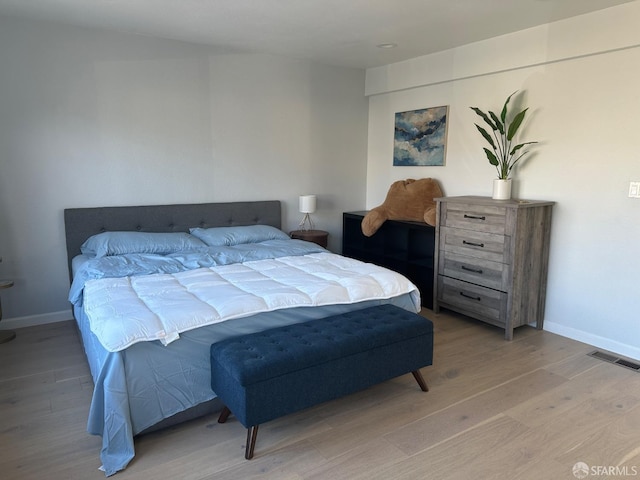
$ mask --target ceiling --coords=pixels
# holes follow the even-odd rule
[[[562,19],[625,3],[633,0],[0,0],[0,15],[41,19],[217,46],[222,51],[267,53],[305,59],[332,65],[365,68],[397,62]],[[378,48],[377,44],[398,44],[395,48]]]

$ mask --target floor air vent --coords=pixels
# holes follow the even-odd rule
[[[620,358],[614,355],[596,350],[588,354],[588,355],[601,360],[616,364],[635,371],[640,371],[640,364],[630,360]]]

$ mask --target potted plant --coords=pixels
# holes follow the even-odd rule
[[[528,107],[514,115],[510,116],[508,110],[510,99],[518,92],[516,91],[507,97],[499,117],[492,111],[485,113],[477,107],[470,107],[475,113],[481,117],[490,128],[491,134],[484,128],[477,124],[474,125],[489,144],[491,148],[483,148],[486,155],[491,165],[495,166],[499,177],[494,182],[493,199],[509,199],[511,195],[511,182],[510,175],[517,162],[528,153],[528,150],[522,150],[525,146],[538,143],[534,141],[521,143],[516,143],[514,139],[525,117]]]

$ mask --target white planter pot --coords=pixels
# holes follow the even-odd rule
[[[492,198],[499,200],[506,200],[511,198],[511,179],[494,179],[493,184],[493,193]]]

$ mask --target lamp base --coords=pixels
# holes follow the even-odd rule
[[[314,225],[312,221],[309,213],[305,213],[303,218],[299,225],[299,229],[305,231],[310,230],[314,230]],[[308,222],[308,227],[307,225]]]

